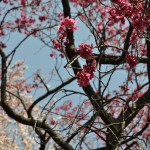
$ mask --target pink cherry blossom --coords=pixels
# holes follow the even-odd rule
[[[39,20],[42,22],[46,20],[47,18],[44,14],[43,16],[39,16]]]
[[[72,31],[79,29],[77,28],[79,27],[75,26],[76,22],[77,21],[71,18],[67,17],[63,19],[60,23],[58,27],[58,32],[61,33],[65,32],[66,31],[71,31],[74,32]]]
[[[21,0],[21,5],[25,6],[27,1],[28,0]]]
[[[89,73],[82,71],[78,71],[77,75],[78,79],[78,85],[84,87],[88,86],[89,85],[90,77],[91,77],[90,73]]]
[[[55,51],[54,53],[53,51],[50,55],[50,57],[55,57],[56,55]]]
[[[52,41],[55,49],[59,50],[61,47],[60,40],[59,39],[55,39]]]
[[[91,45],[83,43],[82,42],[79,46],[79,48],[75,51],[79,53],[81,57],[88,60],[91,59],[93,47]]]
[[[96,60],[92,60],[92,62],[90,62],[86,65],[83,66],[85,72],[89,73],[90,74],[90,78],[91,80],[94,76],[94,72],[96,71]]]
[[[0,43],[0,48],[6,48],[7,47],[5,43],[1,42]]]
[[[126,54],[126,60],[129,65],[131,69],[135,67],[138,63],[138,60],[130,53],[131,54]]]

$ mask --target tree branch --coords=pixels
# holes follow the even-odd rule
[[[65,82],[60,85],[54,89],[50,91],[47,91],[44,95],[40,97],[36,100],[35,100],[31,106],[30,106],[28,110],[28,114],[31,118],[32,114],[31,116],[32,110],[36,104],[37,104],[45,98],[49,96],[51,94],[55,93],[56,92],[66,85],[67,85],[76,79],[76,77],[74,77]]]
[[[66,150],[73,150],[73,147],[68,144],[69,143],[64,142],[62,137],[51,129],[48,124],[44,123],[40,121],[29,118],[25,118],[24,116],[19,115],[19,114],[14,112],[7,103],[6,90],[7,73],[6,60],[7,60],[5,54],[2,50],[1,48],[0,50],[0,54],[2,58],[2,73],[1,90],[1,105],[2,107],[9,117],[25,125],[28,125],[36,128],[40,128],[46,131],[47,131],[47,132],[59,146]]]
[[[106,112],[103,107],[101,98],[96,94],[90,84],[89,86],[85,87],[83,87],[84,92],[87,94],[91,102],[91,103],[96,111],[100,111],[99,114],[99,115],[106,124],[106,125],[110,125],[109,128],[110,129],[112,130],[110,131],[117,132],[117,130],[113,124],[114,122],[115,124],[115,119]],[[70,61],[76,54],[74,51],[75,50],[74,39],[73,32],[67,31],[67,39],[69,40],[69,44],[66,47],[66,53]],[[64,17],[69,17],[67,16],[71,17],[70,7],[69,4],[68,0],[62,0],[63,9],[64,13]],[[80,64],[79,64],[78,60],[76,60],[71,64],[73,69],[73,70],[76,75],[77,73],[81,68]]]

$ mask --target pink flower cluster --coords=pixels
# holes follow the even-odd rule
[[[20,90],[21,92],[26,91],[27,93],[31,93],[31,90],[35,88],[38,88],[38,85],[35,83],[31,84],[25,84]]]
[[[136,101],[137,99],[143,95],[143,92],[140,91],[136,89],[134,90],[134,94],[131,98],[132,101]]]
[[[90,5],[91,4],[92,4],[98,0],[71,0],[69,1],[73,2],[76,6],[79,5],[83,7],[86,7]]]
[[[28,0],[21,0],[21,5],[25,6],[27,1]]]
[[[58,32],[62,34],[66,35],[66,31],[70,31],[73,32],[73,31],[78,29],[78,26],[75,26],[76,22],[77,21],[71,18],[67,17],[65,18],[61,21],[59,26],[58,27]]]
[[[17,23],[18,31],[21,32],[21,29],[25,29],[27,27],[32,26],[35,22],[36,20],[33,18],[27,18],[27,16],[23,15],[22,14],[21,18],[17,18],[15,21],[16,25]]]
[[[0,43],[0,48],[6,48],[7,47],[5,43],[1,42]]]
[[[88,61],[87,65],[85,65],[84,64],[83,69],[82,71],[78,71],[77,75],[78,79],[78,82],[79,86],[87,87],[85,86],[89,85],[89,81],[94,77],[94,73],[96,70],[96,60],[91,60],[91,57],[93,53],[92,54],[93,47],[91,45],[83,43],[82,43],[78,46],[80,47],[76,50],[77,54],[78,52],[82,58],[87,60]]]
[[[60,37],[56,39],[55,39],[52,41],[55,49],[60,50],[62,46],[66,46],[69,42],[69,40],[64,41],[66,42],[61,42],[64,40],[60,38]]]
[[[78,85],[84,87],[88,86],[89,85],[90,77],[91,76],[90,73],[89,73],[82,71],[78,71],[77,73],[78,81]]]
[[[67,17],[65,18],[61,21],[59,27],[58,25],[58,29],[59,37],[56,39],[55,39],[52,41],[55,49],[60,50],[63,46],[65,47],[69,42],[69,40],[67,38],[67,31],[74,32],[72,31],[79,29],[77,28],[79,27],[75,26],[76,22],[77,21],[71,18]]]
[[[79,48],[75,51],[79,53],[81,57],[87,60],[91,59],[93,47],[91,45],[83,43],[82,42],[79,46]]]
[[[125,19],[124,19],[125,17],[129,19],[134,27],[140,31],[142,32],[145,28],[146,27],[149,25],[150,21],[150,19],[147,18],[150,18],[150,14],[148,13],[143,14],[144,10],[145,2],[143,1],[136,0],[132,1],[122,0],[114,0],[112,1],[115,5],[113,6],[115,6],[114,8],[110,8],[109,12],[111,16],[111,19],[115,22],[117,22],[122,21],[120,22],[125,23]],[[146,11],[150,11],[150,9],[148,10]]]
[[[40,15],[38,19],[40,20],[40,22],[46,21],[44,20],[47,20],[47,16],[43,15],[41,17]]]
[[[91,80],[94,76],[94,72],[96,71],[96,60],[92,60],[94,61],[88,63],[88,64],[83,66],[83,68],[85,71],[86,72],[90,74],[90,78]]]
[[[83,66],[83,70],[82,71],[78,71],[77,73],[78,81],[79,86],[85,87],[89,85],[89,81],[94,77],[94,73],[96,70],[96,60],[92,60],[92,62],[90,62],[86,65]]]
[[[122,21],[120,22],[125,23],[125,21],[124,17],[120,12],[119,14],[119,10],[118,12],[115,8],[111,8],[109,12],[111,16],[111,19],[115,22],[117,22]],[[110,24],[110,23],[109,22],[109,24]]]
[[[126,54],[126,60],[130,67],[130,69],[134,68],[138,63],[138,60],[130,53],[131,54]]]

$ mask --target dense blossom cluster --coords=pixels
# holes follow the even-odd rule
[[[80,55],[81,57],[87,60],[91,59],[92,53],[92,51],[93,47],[91,45],[83,43],[82,43],[78,46],[80,47],[76,50]]]
[[[78,82],[79,86],[86,87],[88,84],[89,86],[90,77],[91,79],[91,74],[83,71],[79,71],[77,72]]]
[[[40,15],[38,19],[42,22],[46,20],[47,20],[47,16],[43,15],[41,17]]]
[[[129,98],[133,101],[137,101],[136,100],[143,95],[143,92],[140,91],[136,89],[134,91],[134,95]]]
[[[26,5],[27,1],[28,0],[21,0],[21,5],[24,6]]]
[[[74,32],[72,31],[79,29],[77,28],[79,27],[75,26],[76,22],[77,21],[71,18],[67,17],[63,19],[60,23],[58,27],[58,31],[59,35],[58,38],[57,38],[52,41],[55,49],[60,50],[61,48],[63,49],[69,42],[69,40],[67,38],[67,31]]]
[[[20,17],[22,18],[17,18],[15,21],[16,25],[17,23],[18,29],[21,33],[21,29],[23,29],[27,27],[28,26],[32,26],[33,24],[34,22],[35,24],[35,19],[33,18],[26,18],[28,17],[24,15],[22,16]]]
[[[80,86],[84,86],[84,87],[88,85],[90,80],[94,77],[94,73],[96,70],[96,60],[91,60],[91,57],[93,53],[92,54],[93,47],[91,45],[83,43],[82,43],[78,46],[80,47],[76,50],[77,54],[78,52],[82,58],[87,60],[88,61],[87,65],[84,65],[83,67],[83,71],[78,71],[77,75],[78,79],[78,83]]]
[[[93,3],[97,1],[98,0],[69,0],[72,2],[76,5],[79,5],[83,7],[87,7],[88,5]]]
[[[84,71],[88,73],[90,73],[90,78],[91,80],[94,76],[94,72],[96,71],[96,60],[92,60],[92,61],[88,63],[88,64],[83,66]]]
[[[138,60],[130,53],[131,54],[126,54],[126,60],[129,65],[131,69],[135,67],[138,63]]]
[[[58,32],[62,34],[66,34],[66,31],[69,31],[74,32],[72,31],[79,29],[77,28],[79,27],[75,26],[76,22],[77,21],[71,18],[67,17],[63,19],[60,23],[58,27]]]
[[[114,8],[110,8],[109,13],[110,11],[111,19],[115,22],[117,22],[122,21],[120,22],[125,23],[125,17],[129,19],[134,27],[137,29],[139,30],[137,31],[143,32],[146,26],[147,27],[150,23],[150,19],[147,18],[150,18],[150,14],[148,13],[144,13],[145,6],[145,2],[140,1],[136,0],[134,1],[118,0],[113,0],[113,2],[115,5],[115,7]],[[146,8],[149,9],[145,11],[150,11],[150,8]]]
[[[92,62],[90,62],[86,65],[83,66],[83,70],[82,71],[78,71],[77,75],[78,79],[78,82],[79,86],[87,87],[85,86],[89,85],[89,81],[94,77],[94,73],[96,70],[96,60],[89,60]]]
[[[89,85],[89,81],[94,77],[94,73],[96,70],[96,60],[91,60],[92,53],[93,47],[91,45],[83,43],[82,43],[78,46],[80,47],[76,50],[77,54],[78,52],[82,58],[87,60],[88,62],[89,60],[88,64],[83,66],[83,70],[82,71],[78,71],[77,75],[78,79],[78,82],[79,86],[87,87],[85,86]]]
[[[39,6],[39,5],[41,1],[42,0],[33,0],[29,1],[25,0],[15,0],[17,3],[18,1],[20,5],[24,7],[28,4],[29,5],[34,5]],[[14,5],[14,1],[13,0],[3,0],[3,3],[7,4],[10,3],[10,5]]]

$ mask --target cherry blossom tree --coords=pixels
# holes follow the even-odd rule
[[[0,78],[1,76],[0,127],[0,149],[4,150],[6,149],[11,150],[24,149],[57,150],[61,149],[68,150],[78,149],[97,150],[130,150],[149,149],[150,137],[150,88],[149,90],[150,81],[150,0],[144,0],[76,0],[0,0],[0,45],[1,67]],[[24,60],[17,60],[16,56],[22,53],[20,48],[30,38],[32,42],[37,41],[49,50],[49,60],[50,64],[43,64],[43,68],[38,68],[28,79],[26,75],[28,68],[32,69]],[[10,45],[13,38],[15,39],[13,49]],[[37,61],[42,64],[45,58],[41,58]],[[44,67],[48,75],[43,74]],[[44,49],[40,50],[46,55]],[[46,70],[48,65],[51,70]],[[16,38],[18,34],[22,38]],[[29,52],[28,56],[32,55]]]

